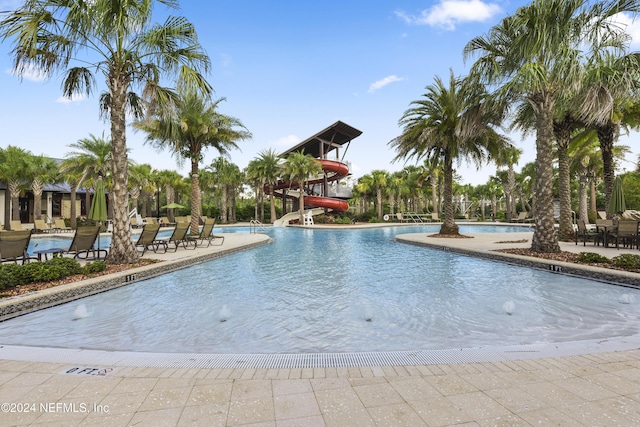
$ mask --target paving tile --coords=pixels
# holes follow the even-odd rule
[[[520,387],[529,394],[530,394],[545,402],[549,405],[556,405],[561,406],[580,403],[586,401],[583,398],[559,386],[558,384],[549,382],[544,382],[542,383],[529,384]]]
[[[239,400],[263,397],[272,397],[272,384],[270,380],[238,380],[233,383],[232,389],[231,400]]]
[[[140,406],[139,411],[153,411],[171,408],[180,408],[184,407],[191,392],[191,387],[180,387],[182,388],[168,389],[154,389],[150,391],[146,398]]]
[[[391,427],[400,427],[404,426],[409,427],[427,426],[424,422],[411,406],[405,402],[388,405],[384,405],[371,408],[367,408],[370,414],[377,426],[382,427],[386,426]]]
[[[363,408],[359,409],[355,409],[345,412],[339,412],[333,411],[323,415],[323,418],[327,427],[343,427],[347,426],[370,427],[374,427],[377,425],[367,410]]]
[[[353,389],[357,394],[366,408],[403,402],[405,401],[400,395],[390,384],[385,382],[386,383],[364,385],[353,387]]]
[[[232,383],[228,383],[223,383],[200,384],[193,386],[187,400],[186,405],[189,406],[193,405],[197,406],[209,403],[225,403],[227,406],[231,397],[232,391]]]
[[[122,378],[120,382],[112,389],[110,393],[128,393],[140,391],[151,391],[159,379],[155,378]]]
[[[356,410],[365,409],[362,402],[354,390],[350,388],[338,388],[336,389],[332,389],[320,390],[315,392],[316,400],[323,416],[334,413],[342,413]]]
[[[616,393],[625,395],[629,394],[640,393],[640,381],[635,381],[627,379],[621,375],[609,373],[604,373],[600,374],[597,374],[584,377],[584,379],[604,387]]]
[[[443,395],[432,386],[424,379],[420,377],[410,377],[406,378],[402,378],[392,379],[389,383],[402,398],[406,401],[427,399],[441,396]]]
[[[272,380],[273,395],[278,396],[292,394],[313,392],[313,388],[310,381],[307,379],[291,379],[287,380]]]
[[[481,392],[474,392],[472,393],[460,394],[447,396],[447,398],[455,405],[460,408],[474,420],[479,419],[495,418],[500,416],[504,416],[512,413],[506,408],[493,399]]]
[[[129,425],[134,426],[147,426],[162,427],[166,426],[168,427],[175,426],[179,421],[183,408],[168,408],[166,409],[137,412],[131,419]]]
[[[425,380],[441,393],[446,396],[449,395],[461,394],[473,392],[478,390],[477,388],[459,376],[455,375],[438,375],[430,377],[425,377]]]
[[[415,411],[425,423],[432,427],[446,426],[455,425],[467,422],[473,421],[473,418],[467,414],[460,408],[444,396],[435,398],[417,401],[407,402]]]
[[[185,407],[182,412],[177,425],[180,426],[190,427],[194,426],[211,427],[222,427],[227,425],[227,421],[229,406],[229,402],[223,403],[212,403],[189,406]]]
[[[549,407],[529,412],[525,412],[517,415],[533,426],[551,426],[574,427],[582,427],[586,426],[566,413],[556,408]]]
[[[304,417],[291,419],[277,420],[276,425],[279,427],[325,427],[326,425],[322,416],[318,415],[319,416]]]
[[[254,398],[239,400],[232,400],[230,403],[227,424],[234,425],[255,423],[264,422],[274,422],[275,418],[273,398],[271,397],[262,397],[260,398]]]
[[[38,385],[43,383],[52,377],[54,374],[35,373],[31,373],[27,371],[22,373],[7,381],[2,387],[21,387]]]
[[[135,414],[132,411],[131,413],[111,414],[89,414],[85,419],[81,421],[78,425],[84,427],[106,427],[127,426],[132,425],[131,421]]]
[[[567,390],[586,400],[591,401],[599,400],[617,396],[617,394],[604,387],[598,385],[590,382],[588,380],[581,378],[572,378],[561,381],[557,381],[553,383]]]
[[[509,388],[496,389],[485,391],[486,394],[500,404],[516,414],[523,412],[527,412],[543,408],[548,406],[549,403],[517,387],[511,387]]]
[[[351,385],[349,380],[344,378],[325,378],[321,379],[315,379],[309,380],[312,386],[314,391],[339,388],[350,387]]]
[[[311,392],[300,392],[302,393],[281,395],[274,397],[275,417],[278,420],[313,416],[317,416],[321,414],[315,395]]]
[[[478,389],[483,391],[510,387],[513,383],[513,382],[502,377],[496,373],[492,372],[485,372],[481,373],[469,374],[461,375],[460,377]]]
[[[103,407],[108,409],[109,414],[115,415],[124,414],[132,414],[138,410],[147,397],[149,393],[148,391],[138,391],[138,392],[110,394],[104,397],[99,403]]]
[[[481,420],[478,420],[477,423],[480,427],[529,427],[532,425],[520,417],[513,414],[509,414],[509,415],[493,418]]]

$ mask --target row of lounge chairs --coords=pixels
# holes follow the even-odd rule
[[[208,248],[214,241],[219,240],[221,246],[224,242],[224,236],[212,234],[215,224],[215,219],[205,219],[202,229],[197,236],[188,234],[190,225],[188,222],[178,222],[175,227],[171,236],[167,238],[158,238],[157,235],[160,229],[160,224],[145,224],[141,233],[136,243],[136,247],[142,250],[143,255],[148,249],[157,252],[162,248],[164,253],[173,245],[174,253],[181,246],[188,250],[192,244],[194,249],[199,245],[203,245],[206,240]]]
[[[157,235],[160,229],[160,224],[146,224],[143,229],[135,244],[136,248],[142,248],[142,255],[151,248],[155,253],[162,247],[165,252],[173,246],[174,253],[181,246],[188,250],[192,245],[193,249],[207,242],[207,247],[219,240],[221,246],[224,242],[224,236],[212,234],[215,223],[215,219],[207,219],[199,235],[194,236],[188,235],[190,223],[178,223],[170,237],[166,238],[158,238]],[[54,254],[71,255],[75,258],[82,259],[104,259],[107,255],[107,249],[93,249],[100,231],[100,226],[86,226],[78,228],[68,249],[56,248],[39,251],[39,256],[49,253]],[[29,255],[27,251],[32,234],[32,230],[16,230],[0,233],[0,263],[9,261],[26,263],[34,259],[41,259]]]

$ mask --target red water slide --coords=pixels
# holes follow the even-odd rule
[[[322,208],[326,208],[341,212],[346,212],[349,208],[348,202],[339,199],[317,196],[304,196],[305,207]],[[346,176],[349,171],[347,165],[338,161],[322,159],[318,159],[322,166],[322,169],[325,173],[328,182],[336,181]],[[295,182],[290,183],[288,182],[280,181],[274,186],[274,190],[295,189],[299,188],[299,184]],[[310,185],[319,184],[324,182],[324,178],[307,181],[306,185]],[[265,185],[265,192],[269,192],[269,188]],[[294,196],[286,196],[289,197],[296,197]]]

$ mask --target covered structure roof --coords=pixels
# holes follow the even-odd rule
[[[341,121],[337,122],[291,148],[281,154],[282,157],[286,157],[289,153],[304,151],[305,154],[309,154],[316,158],[326,158],[326,154],[333,150],[341,147],[362,134],[362,132]]]

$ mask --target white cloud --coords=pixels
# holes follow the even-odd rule
[[[441,2],[430,8],[421,12],[419,16],[409,15],[402,11],[396,11],[395,15],[409,24],[422,25],[427,25],[454,31],[457,24],[468,22],[484,22],[502,11],[500,6],[494,3],[487,3],[481,0],[441,0]]]
[[[7,73],[21,78],[29,81],[38,82],[42,82],[48,78],[43,71],[32,66],[31,66],[24,70],[20,73],[15,69],[7,70]]]
[[[391,75],[386,77],[371,84],[368,90],[369,93],[372,93],[383,87],[395,82],[404,80],[404,78],[400,78],[395,75]]]
[[[57,99],[56,102],[64,104],[68,104],[74,102],[79,102],[85,99],[87,95],[81,94],[75,94],[70,98],[69,98],[62,96]]]
[[[280,138],[275,142],[276,146],[289,148],[294,146],[300,142],[302,142],[300,138],[294,135],[290,135]]]
[[[640,21],[625,13],[619,13],[612,18],[612,21],[618,24],[620,24],[631,37],[631,50],[637,50],[640,46]]]

